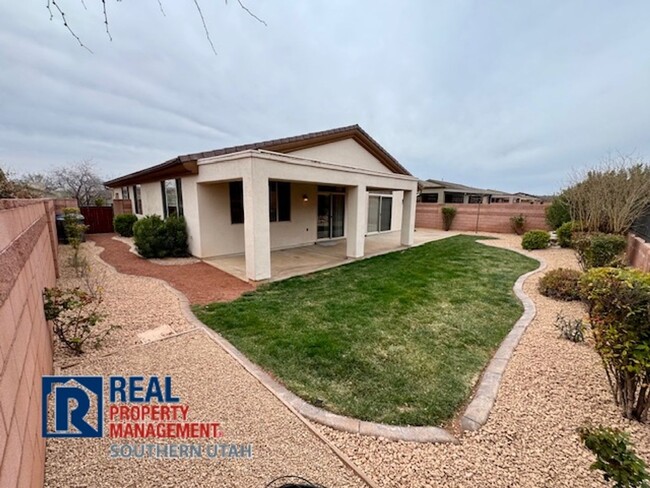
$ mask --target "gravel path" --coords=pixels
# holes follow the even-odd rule
[[[46,487],[209,487],[262,487],[280,475],[299,475],[329,487],[361,488],[367,485],[333,451],[275,397],[226,353],[201,329],[192,329],[181,314],[177,296],[158,280],[120,274],[97,259],[100,250],[90,243],[83,246],[86,257],[91,263],[91,279],[101,281],[105,290],[107,321],[122,326],[112,333],[100,351],[90,351],[80,359],[65,355],[60,348],[56,353],[57,366],[68,365],[60,374],[79,375],[171,375],[175,394],[190,408],[189,421],[220,422],[225,435],[217,443],[253,444],[253,459],[108,459],[111,438],[93,439],[47,439]],[[170,325],[177,336],[139,345],[138,333],[162,326]],[[67,266],[62,265],[61,286],[85,286]],[[60,247],[62,264],[68,258],[69,247]],[[157,439],[133,440],[130,443],[154,443]]]
[[[166,281],[184,294],[192,304],[206,304],[218,301],[227,301],[235,299],[243,293],[254,289],[254,286],[203,262],[191,264],[162,266],[148,261],[129,251],[129,245],[114,239],[114,234],[96,234],[88,236],[89,240],[94,241],[98,246],[102,247],[101,258],[114,267],[121,273],[132,275],[145,276],[161,279]]]
[[[613,402],[599,358],[589,344],[575,344],[560,338],[553,324],[557,313],[561,311],[568,317],[582,318],[586,313],[580,304],[559,302],[542,296],[536,291],[540,273],[526,281],[524,290],[536,303],[538,314],[525,333],[506,370],[496,403],[486,425],[476,432],[465,434],[457,445],[435,445],[390,441],[340,432],[320,426],[320,430],[381,486],[390,487],[404,486],[489,487],[593,487],[608,486],[597,473],[588,470],[594,457],[580,445],[575,429],[586,422],[618,427],[629,431],[639,454],[650,461],[650,426],[624,420]],[[561,249],[549,249],[530,253],[545,260],[549,269],[560,267],[578,267],[572,251]],[[490,245],[521,250],[519,236],[493,235],[499,239],[485,242]]]

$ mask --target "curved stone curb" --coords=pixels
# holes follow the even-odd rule
[[[497,396],[503,374],[512,355],[526,329],[536,315],[536,308],[534,302],[523,290],[523,285],[529,277],[545,269],[547,265],[543,259],[515,249],[506,248],[536,260],[540,263],[538,268],[519,277],[512,289],[524,306],[524,312],[504,340],[483,373],[475,394],[460,420],[460,426],[463,431],[475,431],[479,429],[486,423]]]

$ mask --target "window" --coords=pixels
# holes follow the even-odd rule
[[[135,213],[141,215],[143,214],[142,210],[141,189],[141,185],[133,185],[132,190],[134,197]]]
[[[464,195],[463,193],[459,193],[445,192],[444,197],[445,195],[445,203],[464,203]]]
[[[244,215],[243,192],[243,185],[242,181],[234,181],[229,183],[229,194],[230,202],[231,222],[233,224],[239,224],[244,223]]]
[[[421,193],[421,202],[426,203],[438,203],[438,193],[434,193],[428,194],[423,193],[422,195]]]
[[[290,221],[291,200],[290,189],[290,183],[285,182],[269,181],[269,200],[270,222]]]
[[[182,192],[181,179],[176,179],[174,180],[167,180],[161,181],[161,186],[163,205],[164,218],[175,215],[179,216],[183,216],[183,209]]]
[[[122,199],[124,200],[128,200],[129,198],[128,186],[127,188],[126,186],[121,188]]]
[[[468,201],[468,203],[473,204],[479,204],[482,202],[482,198],[481,195],[470,195]]]

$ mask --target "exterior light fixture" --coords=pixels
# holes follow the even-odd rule
[[[303,198],[302,196],[304,202],[308,202],[309,200],[309,198],[307,194],[303,194]]]

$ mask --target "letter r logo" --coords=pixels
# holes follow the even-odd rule
[[[101,437],[103,432],[103,378],[96,376],[43,376],[42,381],[42,437]]]

